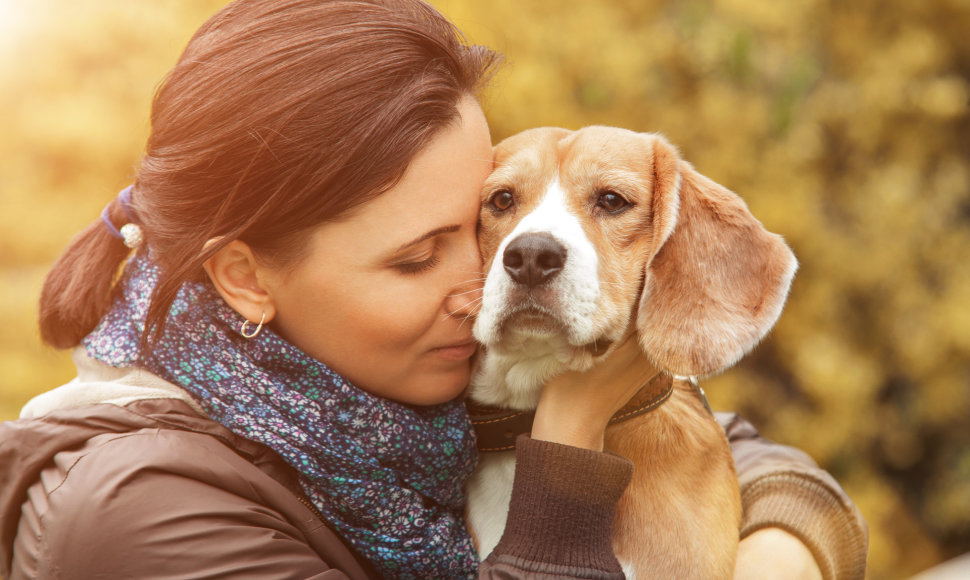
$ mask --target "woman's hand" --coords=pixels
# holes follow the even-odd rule
[[[658,372],[643,354],[634,333],[630,333],[605,360],[600,361],[590,370],[583,372],[571,371],[555,377],[544,386],[536,412],[532,433],[532,439],[549,441],[599,451],[603,449],[604,433],[609,420],[628,400]]]
[[[753,533],[740,542],[734,576],[734,580],[766,580],[780,578],[799,580],[822,580],[823,576],[810,550],[795,536],[779,528],[765,528]]]

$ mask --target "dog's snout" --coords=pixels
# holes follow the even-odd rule
[[[509,243],[503,254],[503,266],[514,281],[530,288],[536,287],[546,283],[557,275],[564,267],[567,252],[565,247],[549,234],[545,233],[531,233],[520,235]]]

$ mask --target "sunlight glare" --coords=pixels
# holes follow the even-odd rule
[[[30,3],[19,0],[0,0],[0,48],[6,49],[15,45],[22,36],[28,24],[28,12],[30,9]]]

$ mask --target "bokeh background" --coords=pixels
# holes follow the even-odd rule
[[[606,124],[664,133],[701,172],[739,193],[768,228],[785,236],[802,263],[785,310],[773,334],[739,366],[704,383],[716,407],[741,411],[770,437],[805,449],[838,478],[866,515],[871,531],[869,578],[900,579],[970,550],[970,131],[970,0],[433,0],[474,41],[504,52],[507,63],[483,99],[496,141],[530,126]],[[151,95],[194,29],[225,2],[217,0],[0,0],[0,419],[13,419],[27,398],[72,378],[69,355],[42,347],[35,328],[36,302],[43,275],[63,247],[131,179],[148,131]]]

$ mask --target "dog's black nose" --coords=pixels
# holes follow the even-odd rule
[[[544,284],[556,276],[564,267],[567,252],[565,247],[557,241],[549,233],[527,233],[519,236],[508,244],[503,255],[503,266],[514,281],[531,288]]]

